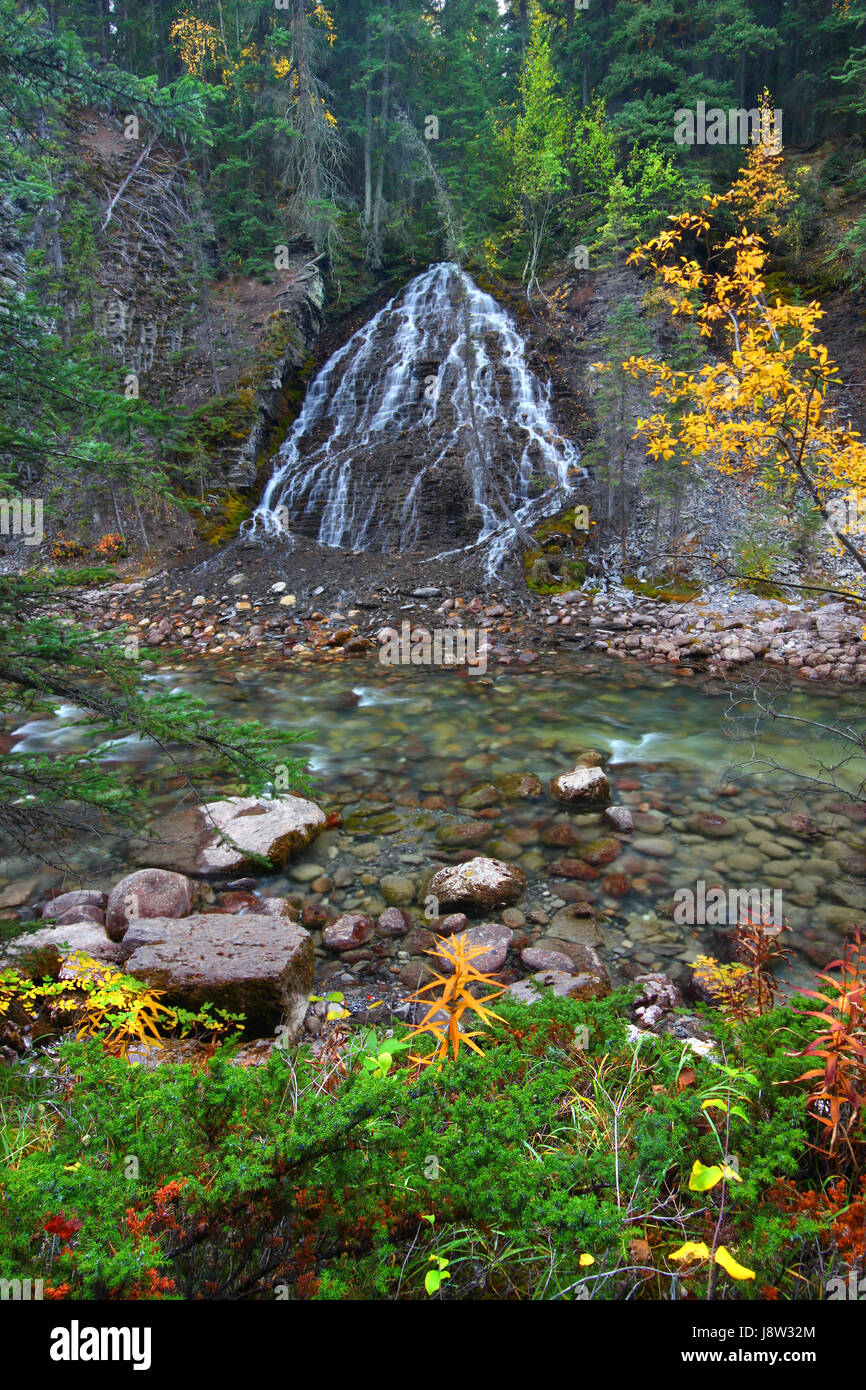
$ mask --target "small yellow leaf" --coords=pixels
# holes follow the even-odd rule
[[[720,1182],[724,1174],[723,1168],[718,1165],[704,1166],[700,1161],[695,1160],[689,1179],[689,1189],[693,1191],[705,1192],[711,1189]]]
[[[595,1261],[593,1256],[587,1253],[582,1253],[579,1258],[579,1265],[582,1267],[587,1267],[593,1265]]]
[[[725,1246],[719,1246],[715,1253],[714,1259],[734,1280],[750,1280],[755,1278],[755,1272],[741,1265],[730,1255]]]
[[[710,1255],[709,1248],[703,1243],[687,1242],[677,1250],[671,1253],[668,1258],[677,1261],[687,1261],[695,1259],[708,1259]]]

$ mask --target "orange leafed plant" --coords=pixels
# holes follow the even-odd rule
[[[803,1014],[823,1024],[822,1031],[797,1055],[806,1059],[820,1059],[820,1065],[803,1073],[797,1080],[814,1082],[808,1105],[827,1134],[827,1147],[820,1152],[835,1159],[843,1146],[853,1158],[864,1142],[861,1123],[866,1103],[866,962],[866,950],[858,929],[842,958],[827,965],[827,971],[838,970],[838,978],[826,972],[818,974],[817,979],[825,984],[828,992],[802,991],[805,996],[815,1000],[824,1007]]]
[[[457,1058],[461,1042],[481,1056],[482,1051],[475,1041],[479,1031],[465,1031],[460,1027],[465,1014],[474,1014],[484,1025],[501,1017],[484,1005],[504,992],[504,987],[498,985],[491,975],[479,972],[471,962],[485,953],[485,947],[471,947],[462,933],[442,942],[436,950],[425,953],[454,964],[453,974],[437,974],[412,997],[414,1001],[427,1005],[427,1012],[410,1036],[431,1034],[435,1042],[434,1051],[424,1056],[413,1056],[411,1060],[420,1066],[443,1060],[450,1054]],[[469,991],[473,983],[491,990],[478,999]],[[441,991],[435,998],[428,997],[436,990]]]

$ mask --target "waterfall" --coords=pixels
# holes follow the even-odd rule
[[[527,367],[524,342],[508,313],[455,265],[441,262],[415,278],[331,357],[314,379],[250,525],[252,532],[296,541],[302,535],[325,546],[356,550],[418,550],[420,559],[432,559],[474,546],[483,546],[488,569],[494,572],[517,534],[514,520],[526,527],[561,508],[580,469],[578,450],[556,430],[550,406],[550,393]]]

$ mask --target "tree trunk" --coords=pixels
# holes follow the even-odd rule
[[[381,263],[382,226],[385,166],[387,154],[388,122],[390,103],[391,13],[391,0],[387,0],[385,7],[386,22],[381,104],[380,113],[380,148],[373,208],[371,237],[369,253],[371,266],[378,267]]]
[[[368,16],[365,45],[366,63],[365,94],[365,124],[363,157],[364,161],[364,201],[363,224],[365,230],[369,235],[372,213],[372,143],[373,139],[371,66],[372,44],[370,25]]]

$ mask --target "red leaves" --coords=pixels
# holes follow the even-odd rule
[[[827,994],[804,990],[807,996],[826,1006],[823,1010],[801,1011],[801,1016],[814,1019],[824,1029],[803,1049],[794,1055],[824,1064],[805,1071],[796,1081],[814,1083],[807,1104],[818,1122],[828,1132],[825,1156],[836,1158],[842,1146],[853,1156],[859,1141],[860,1120],[866,1106],[866,1009],[864,1005],[866,952],[858,930],[842,958],[831,963],[826,970],[839,970],[839,978],[826,973],[816,976],[832,991]]]
[[[75,1217],[67,1217],[61,1212],[60,1214],[50,1217],[43,1221],[42,1229],[51,1235],[56,1236],[65,1242],[82,1229],[83,1222]]]

